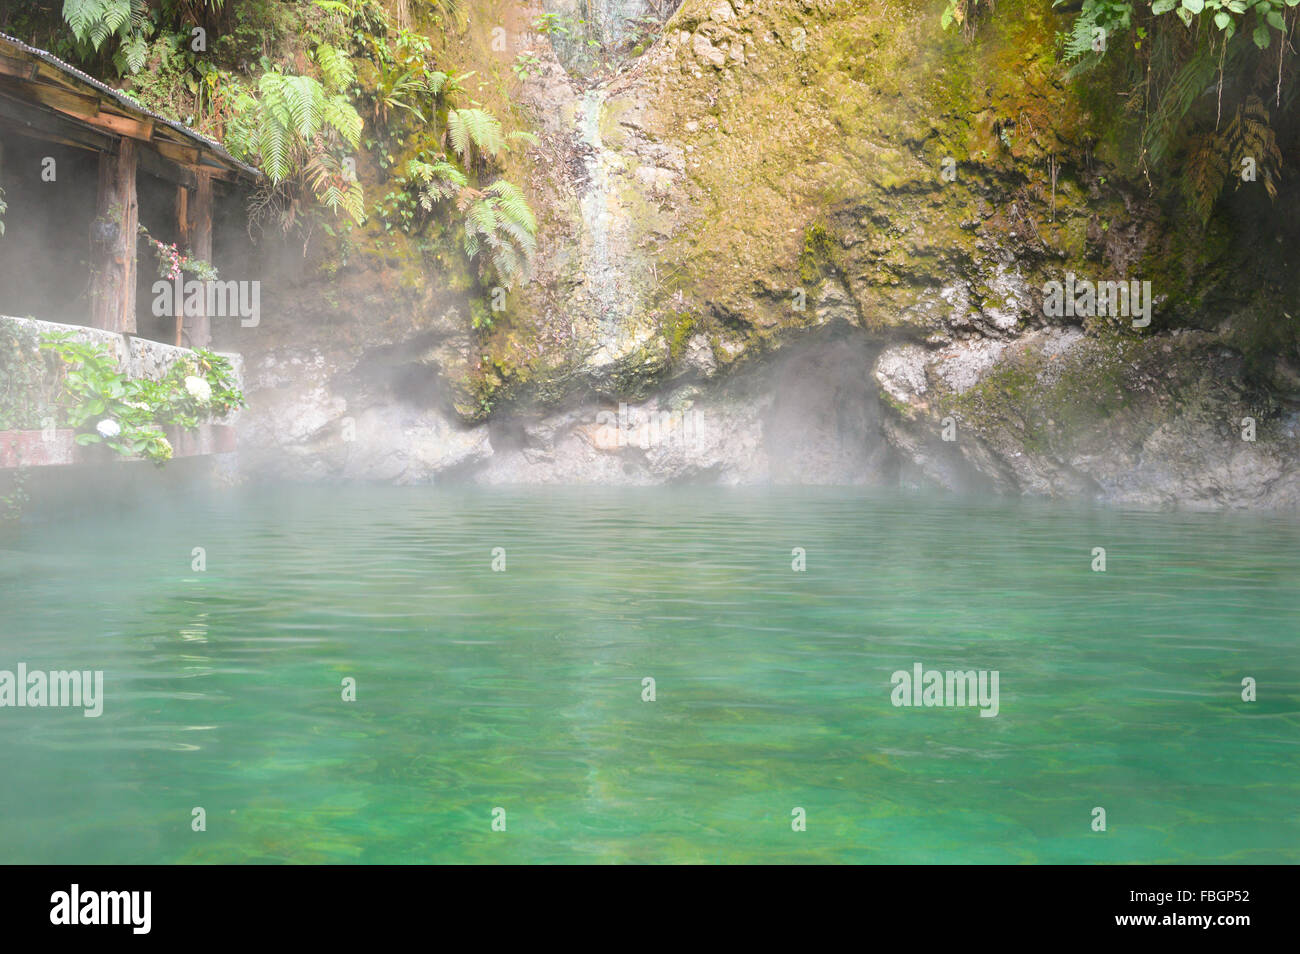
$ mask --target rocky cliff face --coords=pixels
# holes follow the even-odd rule
[[[1207,260],[1126,168],[1124,135],[1105,110],[1065,83],[1052,51],[1057,23],[1047,0],[1005,0],[977,43],[939,33],[936,5],[872,0],[686,0],[650,47],[602,77],[575,71],[541,38],[542,70],[517,92],[538,120],[530,184],[542,211],[542,247],[534,278],[488,332],[470,330],[469,300],[445,292],[438,275],[398,254],[380,254],[285,298],[285,336],[245,343],[253,405],[245,442],[253,468],[309,477],[337,476],[412,482],[452,476],[490,482],[711,482],[913,483],[1157,505],[1291,507],[1300,502],[1296,442],[1300,355],[1281,354],[1260,374],[1238,348],[1247,299],[1221,304],[1218,320],[1176,330],[1178,314],[1202,303]],[[1068,277],[1151,281],[1155,320],[1135,328],[1130,315],[1047,316],[1043,288]],[[487,4],[469,30],[524,23],[508,4]],[[355,320],[312,331],[322,294]]]

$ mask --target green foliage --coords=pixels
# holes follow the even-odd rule
[[[309,76],[285,74],[272,67],[260,77],[256,95],[244,90],[236,100],[234,115],[227,127],[225,145],[236,157],[258,163],[275,187],[292,178],[304,179],[317,199],[333,212],[342,211],[358,223],[365,217],[361,185],[345,164],[345,148],[358,148],[363,121],[342,90],[354,78],[350,63],[334,48],[323,44],[317,49],[316,60],[326,80],[324,84]]]
[[[416,193],[420,206],[427,212],[431,212],[438,202],[457,197],[468,185],[466,175],[458,168],[442,158],[438,158],[431,162],[426,162],[419,159],[411,159],[407,165],[407,178],[416,185]]]
[[[495,113],[470,98],[465,85],[472,73],[458,74],[435,60],[436,36],[428,35],[431,22],[455,31],[467,23],[468,5],[460,0],[417,0],[395,5],[384,0],[251,0],[236,5],[219,0],[65,0],[64,18],[80,48],[74,59],[93,72],[115,69],[142,104],[194,125],[221,141],[233,155],[264,170],[269,183],[250,200],[250,222],[254,227],[273,219],[286,230],[305,213],[329,235],[338,234],[327,222],[315,222],[313,208],[320,207],[345,217],[344,228],[363,222],[367,209],[351,152],[364,147],[391,185],[375,208],[385,228],[449,238],[472,257],[483,280],[493,272],[507,285],[525,276],[536,248],[536,220],[519,188],[501,179],[510,150],[537,140],[527,132],[508,131]],[[536,27],[560,40],[582,43],[583,21],[544,13]],[[195,24],[207,28],[212,52],[196,54],[189,47],[189,31]],[[173,270],[184,258],[177,250],[155,245],[162,270]],[[313,68],[303,70],[299,50],[310,49]],[[515,65],[528,71],[541,70],[539,57]],[[408,23],[415,6],[421,7],[416,24]]]
[[[89,45],[98,51],[109,38],[123,40],[140,35],[150,23],[147,0],[65,0],[63,7],[63,16],[78,41]]]
[[[95,53],[108,52],[119,74],[137,73],[142,70],[151,50],[150,38],[157,33],[171,31],[172,38],[179,37],[173,30],[183,21],[194,22],[203,14],[218,14],[224,6],[223,0],[117,0],[64,0],[62,11],[63,18],[79,44]]]
[[[1245,23],[1249,14],[1253,22],[1251,40],[1260,50],[1271,46],[1272,37],[1270,27],[1285,34],[1286,28],[1283,15],[1285,8],[1298,6],[1300,0],[1152,0],[1151,14],[1160,15],[1172,12],[1189,28],[1201,17],[1208,20],[1230,40]]]
[[[554,12],[543,12],[533,22],[532,27],[540,33],[549,36],[566,37],[578,32],[585,22]]]
[[[534,77],[541,75],[543,71],[542,62],[539,56],[529,51],[519,52],[512,66],[512,70],[517,78],[522,81],[526,81]]]
[[[13,322],[0,322],[0,430],[30,430],[44,427],[56,412],[57,390],[54,386],[58,364],[54,358],[41,352],[39,339],[35,331]]]
[[[475,108],[449,110],[447,122],[447,138],[451,147],[464,163],[471,163],[476,157],[496,158],[506,144],[500,122],[488,112]]]
[[[123,457],[144,457],[160,465],[172,457],[173,449],[165,433],[166,427],[193,430],[203,421],[221,418],[245,404],[228,360],[205,349],[175,363],[159,381],[127,378],[106,345],[76,341],[70,333],[44,335],[40,348],[58,357],[63,370],[59,378],[61,418],[59,423],[79,430],[75,440],[82,446],[103,443]]]
[[[1231,176],[1239,189],[1243,180],[1235,173],[1241,170],[1244,158],[1253,164],[1255,173],[1263,180],[1268,195],[1275,200],[1278,193],[1277,183],[1282,157],[1267,109],[1257,97],[1251,97],[1237,109],[1232,119],[1221,128],[1198,135],[1190,143],[1183,180],[1184,191],[1189,203],[1204,224],[1209,219],[1217,200]]]
[[[975,16],[985,4],[982,0],[946,0],[945,7],[941,14],[941,26],[945,30],[955,26],[964,30],[969,36],[974,27]]]
[[[317,47],[315,59],[324,79],[324,88],[337,91],[346,90],[355,80],[355,71],[349,57],[342,51],[326,43]]]
[[[1292,49],[1284,39],[1296,22],[1300,0],[1084,0],[1068,31],[1058,37],[1064,61],[1075,61],[1074,75],[1098,66],[1111,51],[1122,51],[1133,87],[1121,91],[1132,113],[1143,117],[1140,163],[1144,171],[1161,170],[1166,181],[1180,183],[1184,199],[1202,221],[1207,220],[1229,180],[1235,178],[1245,159],[1254,165],[1269,197],[1276,199],[1285,151],[1279,142],[1279,124],[1287,124],[1298,93],[1296,71],[1285,66]],[[967,23],[979,0],[948,0],[943,19],[944,27]],[[1264,103],[1271,99],[1278,108],[1271,115]],[[1064,7],[1070,0],[1054,0],[1054,7]],[[1117,42],[1126,35],[1132,42]]]
[[[461,208],[465,213],[463,242],[466,253],[473,259],[482,248],[487,250],[491,263],[507,288],[526,275],[536,251],[536,219],[522,191],[509,182],[500,179],[481,192],[462,197]]]
[[[356,41],[369,62],[362,91],[363,97],[370,98],[376,122],[387,123],[391,115],[400,110],[406,112],[421,123],[431,123],[449,95],[463,91],[462,83],[470,74],[455,76],[436,69],[432,61],[432,47],[427,37],[409,30],[399,30],[392,41],[382,36],[364,34]]]
[[[499,162],[514,142],[538,142],[531,134],[520,131],[507,133],[495,115],[478,106],[453,105],[448,101],[465,93],[463,82],[470,74],[458,76],[435,70],[426,57],[428,51],[399,35],[396,44],[373,42],[380,80],[400,67],[401,85],[382,83],[377,87],[377,107],[388,90],[409,91],[411,99],[397,105],[418,124],[414,134],[428,144],[405,163],[376,211],[388,230],[419,231],[429,224],[441,204],[450,203],[460,213],[461,245],[470,259],[478,259],[508,287],[526,277],[536,251],[537,221],[520,188],[499,178]],[[444,123],[441,137],[435,134],[440,117]],[[393,71],[385,71],[385,59],[395,63]],[[379,163],[385,167],[392,157],[384,154]]]
[[[1093,54],[1100,56],[1107,49],[1109,37],[1132,26],[1133,4],[1124,0],[1084,0],[1081,11],[1069,32],[1060,38],[1064,59],[1068,61],[1078,60]],[[1066,0],[1054,0],[1054,6],[1059,6]]]

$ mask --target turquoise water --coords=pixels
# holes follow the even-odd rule
[[[106,701],[98,720],[69,709],[0,709],[0,862],[1295,862],[1300,860],[1300,662],[1297,640],[1300,523],[1284,517],[1141,513],[824,491],[752,492],[704,489],[512,492],[435,488],[252,490],[27,524],[0,534],[0,669],[103,669]],[[890,674],[919,662],[929,668],[999,671],[1000,714],[982,719],[974,708],[894,708]],[[1241,679],[1258,680],[1258,702],[1241,701]],[[807,572],[791,571],[792,547],[807,550]],[[1095,546],[1107,548],[1107,572],[1090,570]],[[193,807],[206,809],[207,831],[191,831]],[[1107,810],[1107,831],[1090,830],[1096,806]],[[642,701],[642,678],[656,679],[656,701]],[[793,808],[807,811],[807,831],[792,831]],[[493,548],[505,548],[506,571],[492,572]],[[342,701],[343,678],[356,679],[356,701]],[[194,547],[206,550],[206,571],[191,569]],[[506,831],[491,830],[496,807],[505,809]]]

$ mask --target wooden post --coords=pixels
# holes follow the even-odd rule
[[[178,230],[178,245],[182,250],[190,246],[191,240],[191,234],[188,206],[189,189],[181,183],[176,190],[175,211]],[[175,320],[175,346],[182,346],[184,326],[184,294],[180,301],[174,302]]]
[[[211,172],[199,169],[196,173],[196,187],[189,239],[193,256],[208,263],[212,261],[213,182]],[[210,317],[206,311],[207,297],[206,293],[199,314],[193,317],[190,335],[190,348],[209,348],[211,343]]]
[[[101,153],[99,164],[97,216],[92,226],[92,267],[97,270],[91,285],[91,323],[93,327],[120,333],[136,333],[135,303],[136,299],[138,208],[136,185],[137,152],[135,140],[124,137],[119,140],[117,153]]]

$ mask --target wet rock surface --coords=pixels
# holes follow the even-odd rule
[[[248,357],[252,397],[244,443],[258,467],[284,476],[412,482],[455,479],[489,482],[914,484],[1167,507],[1296,507],[1300,356],[1278,355],[1266,389],[1236,347],[1230,327],[1175,333],[1161,320],[1141,330],[1103,319],[1049,319],[1043,311],[1043,285],[1072,271],[1091,276],[1156,274],[1163,303],[1198,282],[1197,262],[1168,254],[1169,230],[1143,189],[1106,166],[1084,110],[1052,64],[1057,23],[1048,3],[1013,0],[1003,33],[977,45],[939,35],[929,12],[904,3],[815,0],[790,4],[686,0],[647,51],[599,80],[567,70],[549,44],[538,46],[539,72],[522,83],[518,96],[536,115],[535,190],[543,225],[533,282],[519,292],[512,331],[489,339],[471,329],[468,302],[371,273],[336,285],[339,311],[367,317],[343,339],[281,340]],[[286,307],[286,327],[302,329],[316,319],[311,301]]]

